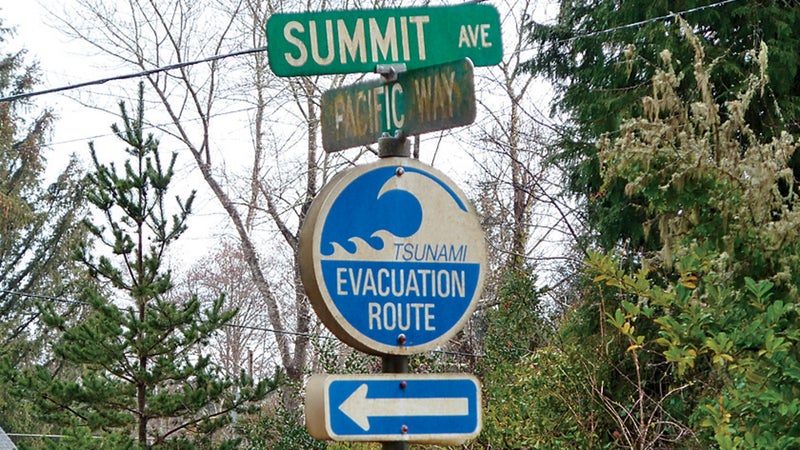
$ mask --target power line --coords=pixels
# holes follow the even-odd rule
[[[213,56],[198,60],[177,63],[152,69],[129,74],[119,75],[81,83],[14,95],[0,98],[0,103],[24,99],[42,95],[72,90],[84,87],[103,84],[108,82],[141,77],[203,63],[211,62],[231,57],[241,56],[266,51],[268,47],[260,47],[231,53]],[[634,27],[704,10],[720,7],[739,0],[724,0],[719,2],[689,9],[606,29],[575,36],[555,42],[558,44],[570,42],[575,40],[599,35]]]
[[[70,85],[14,95],[0,98],[0,103],[20,100],[42,95],[77,89],[84,87],[103,84],[108,82],[142,77],[158,73],[182,68],[194,65],[211,62],[231,57],[241,56],[266,51],[268,47],[259,47],[231,53],[213,56],[198,60],[177,63],[152,69],[129,74],[119,75],[111,77]]]
[[[263,327],[252,326],[235,324],[227,324],[226,326],[234,328],[246,329],[254,331],[272,332],[273,333],[289,335],[311,338],[316,339],[334,339],[333,337],[315,334],[292,331],[274,329]]]
[[[35,294],[16,291],[12,291],[4,289],[0,289],[0,293],[4,294],[20,296],[38,299],[75,305],[89,305],[89,303],[81,301],[68,299],[57,297],[50,296],[39,294]]]
[[[324,335],[277,329],[264,327],[233,324],[225,324],[226,327],[244,329],[287,335],[304,337],[312,339],[326,339],[335,340],[336,338]],[[0,293],[20,296],[34,298],[41,300],[53,301],[71,304],[88,306],[90,304],[86,302],[38,294],[34,294],[30,293],[0,289]],[[431,353],[437,353],[449,355],[460,356],[475,358],[481,358],[483,355],[452,351],[442,350],[432,350]]]
[[[703,6],[688,9],[676,12],[627,24],[574,36],[573,37],[557,41],[553,44],[557,45],[565,43],[569,43],[579,39],[587,38],[609,33],[624,29],[636,27],[680,16],[697,12],[708,9],[716,8],[731,3],[738,1],[739,0],[724,0],[719,2]]]

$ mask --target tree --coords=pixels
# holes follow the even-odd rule
[[[314,327],[314,318],[300,281],[297,256],[299,226],[319,186],[333,168],[346,163],[344,158],[319,153],[319,100],[321,77],[278,80],[269,70],[263,49],[266,40],[265,21],[272,14],[293,5],[261,0],[221,2],[198,2],[183,0],[164,2],[130,1],[130,10],[122,15],[115,13],[115,2],[81,1],[62,14],[56,14],[68,34],[89,43],[99,51],[139,70],[148,71],[166,65],[216,56],[220,58],[207,64],[188,66],[176,71],[149,73],[146,78],[166,116],[156,127],[188,149],[199,173],[212,196],[218,201],[239,243],[271,329],[279,331],[274,334],[274,349],[287,376],[298,383],[302,380],[309,356],[309,331]],[[241,133],[252,138],[235,152],[250,159],[245,175],[229,170],[225,156],[215,137],[217,116],[227,109],[243,109],[248,113],[248,131]],[[242,48],[260,49],[244,58],[222,58],[228,52],[241,51]],[[264,263],[270,254],[281,255],[274,260],[282,266]],[[287,126],[287,117],[296,120]],[[292,274],[286,284],[285,273]]]
[[[215,433],[231,421],[233,412],[246,412],[273,387],[270,380],[255,383],[243,372],[234,377],[224,377],[211,361],[207,347],[213,336],[233,318],[235,311],[224,310],[224,296],[219,296],[205,309],[196,295],[172,302],[164,298],[172,288],[171,273],[162,267],[162,257],[166,249],[185,232],[194,192],[184,201],[176,198],[177,213],[169,215],[168,193],[174,172],[176,153],[168,162],[162,161],[157,140],[151,135],[144,136],[144,88],[141,84],[137,109],[131,117],[123,102],[119,103],[123,126],[113,125],[112,130],[128,147],[125,152],[133,159],[126,160],[120,174],[115,165],[101,164],[94,146],[90,145],[95,171],[88,176],[90,186],[88,198],[104,221],[104,226],[87,219],[88,230],[108,251],[98,257],[92,246],[85,240],[74,255],[88,269],[88,276],[110,287],[106,294],[88,286],[80,298],[91,308],[88,318],[70,327],[53,308],[44,307],[43,323],[62,332],[52,351],[60,360],[83,368],[77,378],[62,378],[43,367],[21,374],[17,381],[19,389],[40,407],[46,419],[77,430],[75,436],[83,429],[104,433],[115,445],[144,448],[184,448],[195,446],[229,448],[235,441]]]
[[[760,2],[654,1],[601,2],[586,0],[564,0],[555,23],[549,26],[531,22],[529,38],[536,55],[524,66],[532,73],[543,76],[553,84],[556,94],[552,112],[564,115],[568,121],[561,133],[562,152],[557,160],[566,167],[568,192],[583,201],[595,242],[608,249],[619,244],[633,250],[658,248],[657,233],[648,235],[642,227],[642,198],[625,196],[625,180],[618,179],[616,184],[602,182],[595,144],[603,134],[616,132],[624,120],[640,116],[643,112],[640,99],[649,94],[651,78],[660,64],[662,49],[669,49],[675,61],[693,61],[694,50],[684,38],[673,12],[684,11],[693,31],[704,44],[709,58],[716,62],[707,74],[715,87],[713,94],[719,106],[725,111],[724,101],[732,100],[745,84],[751,69],[745,55],[762,41],[770,48],[770,63],[766,73],[774,83],[762,92],[757,92],[745,116],[760,142],[767,141],[784,130],[794,133],[800,132],[800,57],[800,35],[796,32],[800,18],[800,8],[793,2],[774,0]],[[701,80],[694,80],[691,66],[687,64],[678,68],[687,81],[678,88],[678,94],[684,101],[691,98]],[[800,168],[794,167],[796,175],[800,175]]]
[[[70,246],[84,235],[79,222],[86,211],[80,171],[74,158],[53,180],[45,180],[47,136],[55,119],[49,110],[38,111],[28,100],[0,101],[0,356],[16,367],[25,367],[46,357],[42,351],[49,334],[37,326],[40,315],[36,307],[36,300],[66,298],[75,292],[76,268],[70,257]],[[24,50],[0,55],[0,98],[30,91],[37,82],[37,67],[26,63]],[[30,416],[28,407],[11,393],[0,380],[0,426],[10,432],[35,432],[42,429]],[[75,306],[65,302],[59,304],[58,311],[66,317],[75,317]],[[6,38],[12,34],[0,21],[0,48],[6,48]]]
[[[60,296],[70,291],[69,252],[70,246],[81,233],[78,225],[85,210],[82,206],[82,187],[74,158],[56,180],[45,188],[43,179],[46,161],[43,150],[48,132],[54,119],[47,109],[31,119],[23,114],[30,105],[22,101],[5,101],[0,104],[0,315],[3,319],[0,328],[0,355],[32,356],[33,347],[17,346],[13,342],[23,342],[34,334],[29,326],[39,317],[29,295]],[[6,55],[0,61],[0,96],[13,95],[30,90],[36,81],[36,66],[24,66],[24,51]],[[0,43],[8,30],[0,28]]]
[[[659,398],[643,385],[638,403],[619,424],[627,440],[639,448],[654,442],[669,442],[676,427],[656,435],[669,420],[690,427],[700,445],[724,448],[791,448],[798,445],[798,403],[796,395],[800,390],[800,333],[797,316],[800,226],[797,210],[800,206],[792,160],[798,145],[787,131],[761,143],[758,129],[749,126],[747,112],[766,87],[768,46],[762,42],[759,49],[750,53],[749,60],[760,67],[735,99],[718,108],[701,43],[684,24],[687,38],[696,51],[694,66],[697,94],[692,102],[680,98],[682,81],[669,51],[662,52],[663,67],[654,77],[652,95],[644,98],[644,117],[623,123],[619,136],[602,141],[600,156],[607,184],[627,179],[626,194],[642,196],[647,202],[646,222],[658,223],[662,250],[644,254],[640,270],[624,271],[616,257],[595,254],[588,260],[595,281],[616,292],[620,305],[608,311],[607,320],[628,345],[626,353],[636,369],[646,370],[639,357],[661,358],[668,374],[666,394]]]
[[[223,241],[218,247],[211,249],[208,255],[195,263],[185,272],[179,275],[180,280],[171,295],[177,298],[188,295],[196,294],[203,298],[211,299],[226,295],[226,309],[235,310],[236,314],[223,330],[212,338],[211,348],[215,363],[221,367],[225,375],[234,376],[244,370],[252,376],[259,378],[268,376],[277,369],[268,348],[274,345],[268,323],[263,314],[258,291],[253,282],[242,251],[237,241]]]

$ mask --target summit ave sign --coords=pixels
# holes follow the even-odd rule
[[[407,70],[451,62],[464,58],[470,58],[475,66],[486,66],[498,64],[503,56],[499,14],[492,5],[471,3],[455,6],[289,13],[275,14],[270,17],[266,26],[269,61],[273,72],[280,76],[292,76],[372,72],[381,64],[404,64]]]

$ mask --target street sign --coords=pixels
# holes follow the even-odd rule
[[[451,128],[472,123],[476,115],[476,105],[472,63],[467,58],[455,62],[419,69],[398,74],[396,81],[387,83],[377,80],[326,91],[322,96],[322,136],[323,146],[328,153],[355,146],[374,143],[382,133],[386,132],[393,136],[397,130],[403,130],[407,136]]]
[[[502,58],[502,44],[499,14],[495,8],[488,4],[468,3],[454,6],[421,7],[366,10],[350,10],[273,14],[268,20],[266,28],[270,66],[276,75],[287,76],[373,72],[379,64],[405,64],[408,70],[470,58],[476,66],[486,66],[498,64]]]
[[[477,436],[482,428],[480,384],[475,376],[460,374],[375,374],[371,375],[314,375],[308,382],[305,407],[307,428],[313,437],[324,440],[372,441],[403,441],[457,444]]]
[[[300,235],[300,270],[306,292],[321,321],[342,341],[367,353],[389,355],[407,355],[431,350],[444,343],[461,329],[470,316],[481,294],[487,268],[484,235],[475,211],[462,191],[441,172],[414,159],[391,157],[342,172],[329,182],[318,195],[309,210]]]

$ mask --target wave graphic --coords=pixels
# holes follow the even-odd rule
[[[463,245],[463,236],[454,235],[453,230],[465,226],[480,232],[462,200],[444,183],[431,175],[413,168],[407,168],[402,176],[395,176],[396,167],[392,166],[377,169],[361,176],[344,189],[330,208],[321,236],[321,255],[326,259],[355,260],[394,260],[396,256],[395,244],[423,239],[426,243]]]

